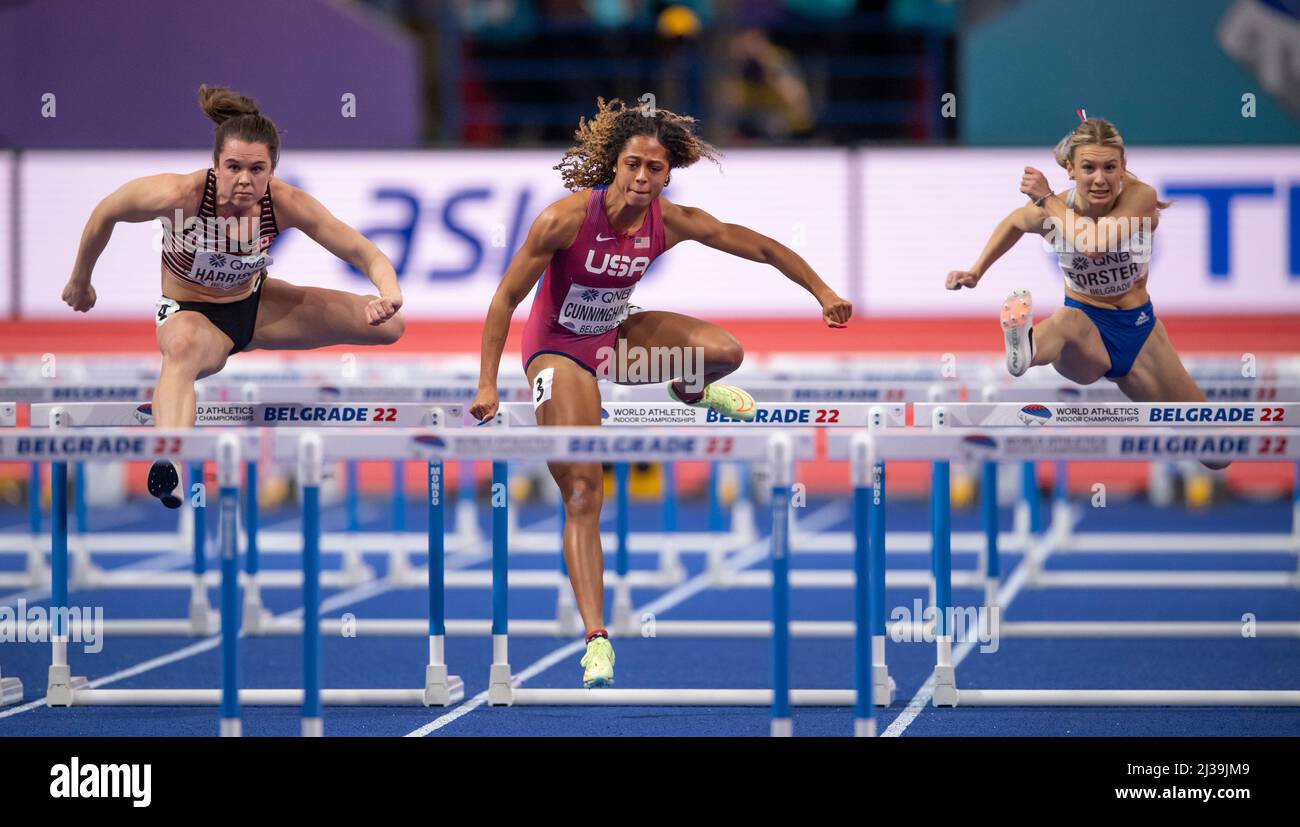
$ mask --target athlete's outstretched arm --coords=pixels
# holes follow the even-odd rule
[[[950,290],[957,290],[963,287],[974,288],[992,264],[1012,248],[1025,233],[1041,234],[1045,232],[1044,222],[1046,217],[1044,211],[1032,205],[1027,205],[1013,211],[998,224],[975,264],[967,271],[950,271],[947,276],[946,287]]]
[[[93,210],[85,225],[70,278],[62,294],[63,300],[78,312],[86,312],[95,304],[96,294],[90,283],[94,267],[109,240],[117,222],[139,223],[162,217],[174,218],[173,211],[183,203],[187,185],[187,176],[175,174],[162,174],[131,180],[102,200]]]
[[[1084,255],[1100,254],[1121,246],[1128,247],[1133,229],[1132,219],[1150,219],[1149,229],[1153,232],[1158,222],[1158,195],[1153,187],[1135,179],[1131,179],[1105,217],[1090,219],[1079,216],[1072,218],[1076,228],[1072,230],[1071,241],[1075,250]],[[1022,178],[1021,191],[1036,202],[1040,199],[1043,214],[1063,230],[1072,226],[1067,221],[1069,209],[1059,195],[1053,194],[1044,174],[1035,168],[1026,167]],[[1093,222],[1090,232],[1084,232],[1088,222]]]
[[[663,217],[669,249],[681,240],[693,240],[727,253],[753,261],[770,264],[792,281],[810,292],[822,306],[824,322],[831,327],[844,327],[852,314],[852,304],[837,295],[798,254],[779,242],[741,225],[724,223],[703,210],[673,204],[661,198]]]
[[[535,219],[523,244],[513,257],[490,303],[483,329],[481,344],[481,363],[477,397],[471,406],[471,413],[480,421],[495,415],[498,405],[497,383],[500,360],[515,309],[533,290],[554,253],[571,243],[579,228],[584,213],[570,209],[567,198],[549,206]]]
[[[296,227],[331,253],[366,274],[377,290],[379,298],[372,300],[366,307],[367,321],[372,325],[381,324],[393,317],[402,306],[402,296],[395,271],[390,260],[375,244],[359,232],[337,218],[316,199],[306,192],[282,182],[277,182],[275,200],[277,219],[281,230]]]

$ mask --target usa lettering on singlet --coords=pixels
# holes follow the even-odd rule
[[[636,285],[667,247],[661,209],[658,198],[650,203],[640,225],[634,231],[617,232],[612,228],[605,208],[607,189],[597,187],[589,192],[583,222],[571,244],[553,253],[538,289],[524,331],[524,362],[539,352],[565,353],[594,371],[595,352],[635,310],[629,303]]]
[[[266,252],[279,233],[269,187],[260,201],[255,238],[250,242],[241,242],[241,229],[249,228],[251,222],[247,219],[223,219],[216,216],[216,173],[210,169],[199,211],[181,227],[164,233],[163,263],[167,270],[181,280],[209,289],[235,291],[247,285],[255,276],[273,263],[272,257]]]
[[[633,283],[625,287],[603,288],[575,282],[571,283],[557,315],[557,321],[563,327],[578,334],[599,334],[615,328],[628,318],[629,301],[634,289],[636,279],[645,272],[651,262],[649,256],[632,256],[604,253],[588,250],[584,264],[586,271],[590,274],[633,279]]]
[[[1150,237],[1143,231],[1139,231],[1118,251],[1105,253],[1101,258],[1093,258],[1074,251],[1062,250],[1058,252],[1058,261],[1068,287],[1076,293],[1098,297],[1113,297],[1126,293],[1139,281],[1147,277],[1149,270]],[[1066,199],[1067,206],[1073,207],[1074,193],[1072,189]],[[1146,251],[1147,255],[1139,255],[1136,250]]]

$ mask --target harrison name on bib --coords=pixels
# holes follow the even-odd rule
[[[558,319],[560,325],[571,332],[584,335],[600,334],[615,328],[627,318],[630,297],[635,286],[616,288],[599,288],[572,283],[561,307]]]
[[[191,280],[205,287],[223,290],[234,290],[240,288],[250,281],[257,273],[271,265],[273,261],[270,255],[264,252],[245,256],[241,256],[222,251],[197,251],[188,276]]]

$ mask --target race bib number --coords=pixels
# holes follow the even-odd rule
[[[629,299],[634,290],[633,286],[617,288],[597,288],[574,283],[570,288],[561,306],[558,319],[560,325],[571,332],[584,335],[600,334],[618,327],[628,316]]]
[[[156,310],[156,326],[160,326],[179,310],[179,305],[176,301],[166,297],[160,297],[157,303]]]
[[[541,370],[533,381],[532,390],[532,399],[535,411],[545,402],[551,398],[554,375],[554,368],[546,368]]]

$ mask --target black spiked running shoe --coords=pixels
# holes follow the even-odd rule
[[[160,500],[163,505],[171,509],[176,509],[180,507],[182,501],[176,492],[179,485],[179,477],[175,464],[169,460],[157,460],[152,464],[148,477],[148,489],[150,494]]]

